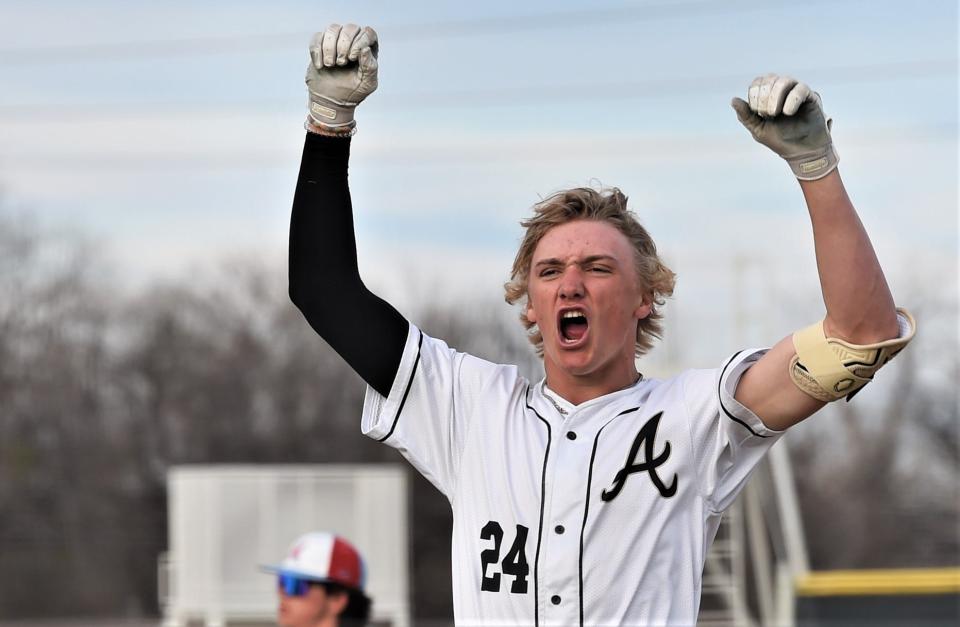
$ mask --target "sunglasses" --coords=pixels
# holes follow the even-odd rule
[[[278,576],[278,587],[288,596],[303,596],[307,593],[311,584],[316,582],[289,574],[281,573]]]

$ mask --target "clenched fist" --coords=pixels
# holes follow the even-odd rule
[[[737,114],[739,120],[751,133],[755,140],[767,146],[787,161],[799,180],[814,180],[824,177],[837,167],[838,157],[830,135],[831,121],[825,117],[819,95],[805,84],[790,77],[773,74],[767,74],[754,80],[748,90],[748,102],[735,97],[731,103]]]
[[[309,93],[309,122],[314,125],[347,132],[354,127],[354,108],[377,88],[378,82],[377,72],[378,40],[376,32],[370,27],[361,28],[353,23],[345,25],[331,24],[326,30],[315,34],[310,45],[310,61],[306,73],[306,82]]]

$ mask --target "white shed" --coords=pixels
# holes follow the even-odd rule
[[[199,622],[207,626],[274,624],[277,599],[275,578],[258,570],[260,565],[280,563],[291,541],[306,531],[328,530],[346,537],[363,555],[368,565],[367,594],[373,598],[372,620],[379,625],[406,627],[410,624],[408,584],[408,489],[404,467],[397,465],[192,465],[172,468],[167,475],[169,550],[159,560],[159,592],[165,627],[181,627]]]

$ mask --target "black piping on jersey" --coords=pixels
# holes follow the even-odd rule
[[[386,441],[393,433],[397,424],[412,385],[413,380],[416,374],[420,358],[422,345],[423,332],[418,329],[419,334],[417,354],[413,367],[402,398],[390,429],[388,433],[376,441],[381,442]]]
[[[526,407],[534,413],[547,427],[547,445],[544,454],[542,472],[540,514],[534,570],[534,581],[535,627],[538,626],[539,603],[538,588],[539,577],[538,570],[543,526],[545,499],[545,485],[547,464],[552,438],[552,432],[550,423],[541,416],[529,403],[529,393],[530,389],[528,385],[525,402]]]
[[[588,481],[584,509],[584,516],[580,534],[578,566],[579,570],[579,625],[583,627],[584,623],[583,582],[583,546],[586,523],[587,525],[591,490],[593,466],[600,436],[603,430],[607,426],[620,416],[634,412],[640,409],[639,406],[622,411],[612,418],[597,431],[591,455],[588,473]]]
[[[750,433],[757,437],[763,438],[767,438],[771,436],[759,434],[747,423],[733,415],[724,405],[721,391],[725,374],[731,363],[745,351],[740,351],[733,356],[732,356],[723,369],[719,378],[718,387],[718,397],[720,406],[726,416],[735,422],[740,424],[750,431]]]

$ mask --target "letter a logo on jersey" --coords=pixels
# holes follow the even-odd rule
[[[676,493],[677,485],[677,477],[675,473],[670,487],[666,487],[656,472],[656,468],[663,464],[669,457],[671,448],[669,441],[665,443],[663,451],[658,455],[654,457],[654,445],[657,429],[663,412],[661,411],[649,419],[645,425],[641,428],[632,444],[624,467],[616,474],[613,485],[607,490],[603,491],[601,497],[603,501],[608,502],[612,500],[620,493],[629,475],[639,472],[648,472],[652,481],[663,497],[671,497]],[[636,461],[641,445],[644,445],[644,461],[640,463]]]

